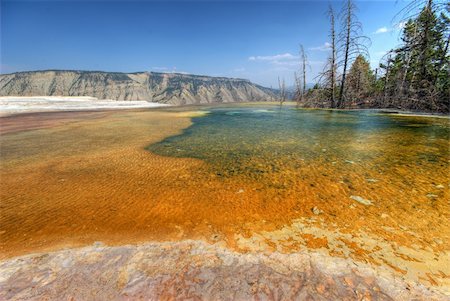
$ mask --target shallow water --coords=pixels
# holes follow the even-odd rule
[[[164,241],[199,239],[220,244],[238,251],[270,252],[275,251],[287,253],[309,250],[386,267],[415,281],[446,288],[450,293],[449,273],[450,230],[447,224],[449,217],[449,119],[378,114],[374,111],[353,111],[299,110],[294,108],[252,104],[215,107],[200,107],[183,109],[175,108],[156,111],[116,112],[49,124],[49,128],[33,129],[32,125],[21,130],[19,125],[32,119],[24,117],[8,118],[7,125],[15,130],[1,137],[0,196],[1,200],[0,233],[0,256],[4,257],[89,244],[98,241],[118,245],[156,240]]]
[[[383,178],[382,172],[391,171],[397,166],[411,166],[411,173],[426,172],[425,166],[433,166],[438,169],[448,169],[450,128],[448,119],[439,119],[416,117],[401,117],[379,114],[373,111],[351,111],[300,110],[292,107],[279,108],[270,106],[254,108],[221,108],[211,109],[207,115],[193,118],[194,124],[177,136],[169,137],[158,143],[147,147],[150,151],[165,156],[198,158],[209,163],[216,174],[227,177],[242,175],[257,179],[274,172],[281,173],[287,169],[294,169],[300,165],[319,161],[323,164],[339,166],[344,169],[353,170],[352,164],[357,164],[378,173]]]
[[[416,279],[421,278],[419,270],[428,272],[427,281],[437,283],[434,278],[449,274],[441,266],[449,262],[438,258],[442,255],[447,257],[449,229],[444,220],[449,217],[448,196],[450,168],[449,140],[450,130],[448,118],[426,118],[418,116],[398,116],[369,111],[302,110],[291,107],[258,106],[241,108],[211,108],[206,115],[192,119],[194,124],[179,135],[170,137],[148,147],[151,152],[164,156],[197,158],[207,163],[205,172],[229,185],[238,183],[237,194],[246,193],[252,196],[236,201],[227,201],[223,204],[225,213],[228,208],[227,204],[236,203],[241,210],[257,211],[250,232],[234,235],[239,247],[246,250],[263,251],[272,248],[278,250],[297,250],[299,242],[313,249],[327,248],[331,253],[357,258],[377,264],[385,264]],[[296,212],[300,218],[281,226],[273,217],[291,217]],[[316,219],[304,220],[308,212],[318,216],[320,226],[316,228]],[[277,230],[266,232],[267,226],[254,226],[275,222]],[[396,246],[384,243],[387,239],[408,247],[400,251]],[[431,247],[432,251],[416,252],[419,245],[426,249]],[[448,276],[439,283],[448,286]],[[411,262],[423,262],[415,265]]]

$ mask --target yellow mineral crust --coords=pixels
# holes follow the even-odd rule
[[[179,134],[192,124],[190,117],[199,115],[198,111],[154,110],[154,111],[82,112],[50,117],[46,114],[22,115],[0,119],[1,138],[0,199],[0,255],[3,260],[0,266],[2,271],[15,256],[86,246],[98,241],[111,245],[140,244],[151,241],[175,242],[189,239],[200,240],[237,252],[270,255],[273,251],[284,256],[313,252],[324,258],[341,258],[357,265],[362,264],[377,271],[383,270],[405,281],[422,285],[445,294],[450,294],[449,229],[449,201],[448,168],[435,168],[432,164],[422,166],[422,173],[415,173],[412,167],[399,167],[381,177],[373,174],[362,165],[345,162],[336,164],[321,159],[295,168],[288,166],[281,173],[273,172],[263,179],[256,179],[243,174],[230,177],[221,177],[211,171],[207,163],[198,159],[166,157],[149,152],[146,147],[167,137]],[[408,147],[395,145],[386,142],[382,153],[389,155],[400,151],[408,156]],[[356,141],[347,148],[377,147],[375,137],[368,137],[374,144],[362,145]],[[127,287],[129,271],[120,272],[119,287]],[[95,264],[103,255],[89,256]],[[317,283],[319,291],[326,291],[328,286]],[[204,264],[205,258],[199,258],[199,265]],[[357,197],[371,202],[360,203]],[[428,183],[431,176],[435,184]]]

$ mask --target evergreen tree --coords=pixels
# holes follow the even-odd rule
[[[347,98],[352,101],[357,101],[368,98],[373,90],[374,84],[374,74],[370,68],[370,64],[366,58],[362,55],[358,55],[352,65],[349,71],[347,79]]]
[[[385,90],[390,91],[389,95],[399,107],[411,109],[448,111],[449,93],[449,67],[448,44],[449,39],[448,35],[449,21],[448,17],[442,12],[439,17],[433,9],[432,1],[428,1],[415,19],[409,19],[403,30],[402,37],[402,46],[394,50],[395,57],[392,60],[389,79],[386,83]]]

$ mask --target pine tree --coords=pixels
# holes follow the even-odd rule
[[[450,94],[449,91],[449,58],[448,54],[449,34],[449,19],[442,11],[439,17],[436,12],[432,1],[428,0],[425,5],[416,18],[408,20],[404,27],[402,35],[402,46],[394,50],[394,56],[390,70],[390,76],[385,88],[390,91],[390,97],[396,101],[400,107],[419,110],[441,110],[448,111]]]
[[[359,101],[364,100],[369,96],[373,89],[374,81],[374,74],[370,68],[370,64],[366,58],[362,55],[358,55],[352,65],[348,73],[347,82],[347,99],[354,101]]]

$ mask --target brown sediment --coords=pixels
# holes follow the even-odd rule
[[[308,248],[313,249],[328,248],[328,241],[326,237],[317,237],[311,234],[302,234],[302,238],[304,239],[305,243]]]
[[[324,159],[293,168],[287,164],[281,172],[269,172],[262,178],[250,178],[246,174],[226,177],[217,174],[202,160],[158,156],[144,149],[150,144],[179,133],[191,124],[191,112],[138,111],[99,113],[72,113],[69,124],[56,118],[47,124],[49,128],[28,130],[48,117],[30,119],[24,116],[8,119],[9,134],[1,136],[0,198],[1,202],[0,231],[0,256],[4,259],[23,254],[87,245],[99,241],[114,245],[143,242],[151,240],[168,241],[199,239],[213,243],[220,243],[241,252],[278,252],[291,253],[312,249],[324,254],[350,258],[376,265],[385,265],[413,280],[449,291],[449,279],[443,276],[450,273],[448,256],[450,236],[447,224],[449,216],[448,166],[421,165],[420,172],[414,172],[415,166],[400,166],[381,175],[375,173],[362,164],[339,163],[334,165]],[[369,144],[354,143],[347,148],[371,148],[388,156],[397,152],[416,152],[421,150],[385,143],[383,150],[368,136]],[[351,195],[361,196],[372,201],[374,205],[366,206],[351,199]],[[380,160],[366,163],[375,166],[384,162]],[[369,178],[377,178],[377,183],[367,183]],[[317,215],[312,212],[315,206],[322,212]],[[431,192],[437,196],[432,200],[426,195]],[[434,184],[444,184],[444,189],[437,189]],[[278,165],[283,166],[282,160],[274,159]],[[434,275],[431,281],[426,272]]]
[[[106,116],[109,112],[101,111],[84,111],[78,112],[67,111],[63,112],[51,112],[29,113],[20,114],[20,116],[16,115],[0,116],[0,135],[23,131],[26,130],[48,128],[82,120],[94,119]]]
[[[384,263],[385,264],[397,272],[403,275],[406,275],[407,273],[407,271],[399,268],[396,266],[385,260],[382,260]],[[433,282],[432,285],[437,285],[437,283],[435,282]],[[419,278],[421,278],[420,276]]]
[[[131,242],[150,237],[156,239],[174,232],[174,223],[165,227],[160,227],[162,217],[157,216],[167,211],[168,216],[173,215],[173,205],[156,202],[161,194],[165,194],[164,187],[171,184],[174,175],[178,185],[183,185],[179,171],[186,174],[191,165],[196,166],[192,161],[159,157],[143,149],[148,144],[177,133],[191,124],[188,117],[178,117],[176,113],[149,112],[117,113],[108,112],[108,118],[104,115],[96,119],[73,122],[64,126],[17,133],[2,136],[2,160],[0,197],[2,201],[2,214],[0,218],[0,245],[2,256],[20,255],[26,252],[51,249],[63,246],[81,245],[97,240],[120,243],[122,239]],[[29,121],[27,116],[17,116],[16,122],[20,124]],[[148,207],[153,207],[150,217],[145,214]]]

